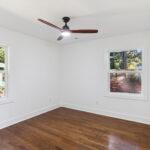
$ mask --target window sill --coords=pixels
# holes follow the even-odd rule
[[[13,98],[2,98],[4,99],[0,99],[0,105],[9,104],[9,103],[13,103],[15,102],[11,99]]]

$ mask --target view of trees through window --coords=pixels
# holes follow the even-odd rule
[[[141,80],[142,62],[142,50],[130,50],[130,51],[112,52],[110,52],[110,92],[115,92],[132,93],[141,93]]]
[[[4,97],[5,95],[5,68],[6,70],[5,66],[6,68],[5,63],[5,49],[2,47],[0,47],[0,98]]]

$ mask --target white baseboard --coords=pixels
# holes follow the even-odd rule
[[[105,110],[101,110],[96,108],[82,107],[77,105],[71,104],[63,104],[63,108],[64,107],[77,110],[88,112],[101,115],[107,116],[111,117],[125,120],[132,121],[140,123],[142,123],[150,125],[150,118],[148,118],[141,116],[131,115],[115,112],[113,112]]]
[[[9,120],[7,120],[0,122],[0,129],[2,129],[15,124],[20,122],[31,118],[47,112],[58,108],[61,106],[59,105],[52,105],[54,106],[50,106],[37,110],[30,113],[25,114],[20,116],[18,116]]]
[[[122,119],[126,120],[131,121],[142,123],[150,125],[150,118],[148,118],[140,116],[131,115],[119,113],[118,112],[114,112],[103,110],[98,109],[96,108],[82,107],[77,105],[71,104],[57,104],[59,105],[55,105],[47,107],[34,111],[30,113],[13,118],[9,120],[6,120],[2,122],[0,122],[0,129],[2,129],[9,126],[13,125],[20,122],[31,118],[47,112],[58,108],[61,107],[62,107],[78,110],[92,113],[102,115],[111,117],[115,118]]]

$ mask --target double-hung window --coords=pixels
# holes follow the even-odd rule
[[[0,99],[2,99],[6,97],[7,95],[7,75],[8,71],[7,60],[7,49],[5,47],[1,46],[0,47]]]
[[[140,49],[138,50],[131,50],[113,51],[109,51],[109,62],[108,69],[109,93],[115,95],[132,95],[137,96],[142,95],[143,90],[142,83],[142,76],[143,72],[142,63],[142,50]]]

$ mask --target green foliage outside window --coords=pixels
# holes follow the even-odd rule
[[[110,69],[115,69],[120,70],[118,69],[131,70],[141,70],[142,68],[142,51],[140,50],[132,50],[130,51],[115,52],[111,52],[110,55]]]
[[[4,63],[5,59],[5,49],[2,47],[0,47],[0,62],[3,63]]]
[[[110,68],[113,69],[123,69],[123,53],[121,52],[113,52],[111,53],[110,54]]]
[[[141,70],[142,68],[142,52],[137,50],[135,50],[127,52],[127,60],[126,58],[127,64],[127,69],[130,70]]]
[[[5,96],[5,73],[0,73],[0,98],[1,98]],[[5,68],[5,49],[2,47],[0,47],[0,71],[3,71]]]
[[[2,47],[0,47],[0,63],[5,63],[5,49]],[[0,66],[0,70],[4,70],[4,67]]]

